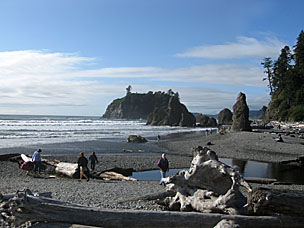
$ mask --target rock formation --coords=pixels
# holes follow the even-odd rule
[[[231,125],[232,123],[232,117],[233,115],[231,111],[227,108],[226,108],[222,110],[221,110],[218,115],[218,124],[221,125]]]
[[[233,131],[251,131],[251,128],[249,120],[249,109],[246,102],[246,95],[240,92],[238,95],[237,100],[233,107],[233,118],[232,116],[233,121],[231,129]]]
[[[160,107],[155,109],[152,113],[148,115],[147,121],[147,125],[154,125],[158,126],[163,125],[189,127],[195,126],[196,122],[196,120],[193,114],[189,112],[185,106],[179,102],[179,99],[175,97],[171,97],[169,101],[167,106]]]
[[[146,94],[141,94],[128,92],[126,96],[122,98],[114,100],[107,108],[103,118],[114,119],[146,119],[148,125],[159,125],[182,126],[195,126],[195,118],[179,100],[179,95],[169,90],[167,93],[161,92],[149,92]]]
[[[147,116],[155,110],[155,108],[167,106],[170,98],[174,95],[161,92],[148,92],[147,94],[133,93],[129,92],[125,97],[118,99],[114,100],[107,108],[105,114],[101,117],[111,119],[147,119]]]
[[[245,212],[244,207],[246,203],[246,197],[243,196],[239,189],[242,185],[247,191],[251,191],[251,188],[247,182],[245,182],[239,172],[235,169],[219,161],[215,152],[206,148],[199,147],[194,150],[196,154],[189,169],[181,171],[164,179],[164,181],[167,185],[167,190],[176,191],[176,195],[173,197],[169,197],[165,198],[164,202],[171,210],[186,211],[192,211],[209,212],[231,214],[239,214]]]
[[[196,122],[199,123],[199,126],[204,127],[215,127],[217,126],[217,122],[215,118],[211,117],[211,119],[209,116],[200,114],[196,116]]]
[[[146,138],[142,137],[143,136],[133,135],[129,135],[127,139],[127,142],[130,143],[143,143],[147,142]]]

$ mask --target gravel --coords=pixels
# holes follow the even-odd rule
[[[112,209],[165,210],[152,201],[134,200],[146,195],[157,193],[164,191],[164,187],[160,186],[157,181],[137,181],[133,182],[123,181],[105,181],[94,179],[87,182],[85,180],[79,181],[75,179],[57,177],[53,179],[43,173],[40,177],[26,176],[25,172],[19,168],[17,163],[5,161],[0,161],[0,193],[5,194],[13,193],[19,190],[29,189],[33,192],[51,192],[53,199],[89,206]],[[223,135],[218,134],[210,135],[189,134],[162,140],[155,145],[165,148],[161,151],[167,151],[167,156],[170,162],[170,168],[182,168],[189,167],[192,159],[192,155],[191,148],[198,145],[205,146],[210,141],[213,145],[207,146],[215,151],[219,157],[234,158],[249,160],[275,162],[285,160],[293,159],[302,154],[304,150],[303,139],[297,137],[283,136],[285,143],[277,143],[274,139],[276,135],[268,133],[240,132],[238,133],[230,133]],[[129,168],[133,168],[137,171],[157,169],[156,162],[160,155],[161,149],[159,154],[136,154],[103,156],[97,154],[100,162],[97,165],[96,170],[102,170],[114,167]],[[297,190],[304,191],[303,185],[272,185],[267,187],[284,189],[292,191]],[[47,156],[48,160],[57,159],[62,161],[77,162],[77,156],[56,156]],[[252,185],[255,187],[260,185]]]

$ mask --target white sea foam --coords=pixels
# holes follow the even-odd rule
[[[93,140],[104,138],[108,138],[120,140],[124,140],[129,135],[133,134],[140,135],[145,137],[161,135],[165,135],[173,133],[197,131],[201,131],[204,129],[198,128],[192,128],[161,126],[147,126],[143,120],[108,120],[97,117],[80,117],[58,116],[29,116],[7,115],[0,115],[0,148],[4,148],[28,145],[33,144],[59,143],[64,142],[71,142]]]

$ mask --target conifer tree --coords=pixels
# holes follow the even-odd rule
[[[264,58],[264,62],[261,63],[264,66],[267,76],[264,80],[268,79],[270,88],[271,85],[271,101],[268,108],[268,117],[279,120],[285,120],[304,121],[304,31],[302,30],[297,38],[297,42],[292,51],[287,45],[282,49],[280,55],[277,60],[273,61],[269,58]]]
[[[273,76],[273,69],[272,71],[273,66],[273,62],[271,58],[269,57],[265,57],[264,60],[264,62],[260,63],[264,66],[265,70],[264,73],[268,74],[267,75],[267,77],[262,79],[264,80],[262,81],[268,80],[268,86],[270,89],[270,94],[272,97],[273,91],[273,82],[272,84]]]
[[[304,31],[302,30],[299,35],[297,39],[297,44],[295,45],[294,52],[295,64],[294,68],[295,80],[296,80],[295,87],[297,91],[296,94],[296,103],[300,104],[304,104]]]
[[[297,39],[297,43],[294,50],[295,63],[295,67],[296,71],[299,71],[296,73],[302,73],[303,75],[304,67],[304,31],[302,30],[299,35]]]
[[[289,83],[287,83],[289,79],[289,72],[291,68],[291,61],[292,57],[289,46],[285,46],[281,51],[281,53],[279,57],[275,62],[273,68],[273,81],[272,79],[273,84],[274,92],[280,92],[285,90]]]

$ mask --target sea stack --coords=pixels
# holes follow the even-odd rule
[[[240,92],[238,95],[236,103],[233,106],[232,126],[231,129],[233,131],[251,131],[251,128],[249,120],[249,109],[246,102],[246,95]]]
[[[232,123],[232,117],[233,115],[231,111],[227,108],[223,109],[223,110],[219,112],[218,117],[218,121],[219,125],[231,125]]]
[[[185,105],[184,105],[178,101],[180,100],[176,97],[171,97],[169,101],[167,106],[162,106],[164,107],[157,108],[148,116],[146,124],[149,125],[159,126],[163,125],[176,126],[187,127],[191,127],[195,126],[196,122],[196,120],[193,114],[189,112]]]

